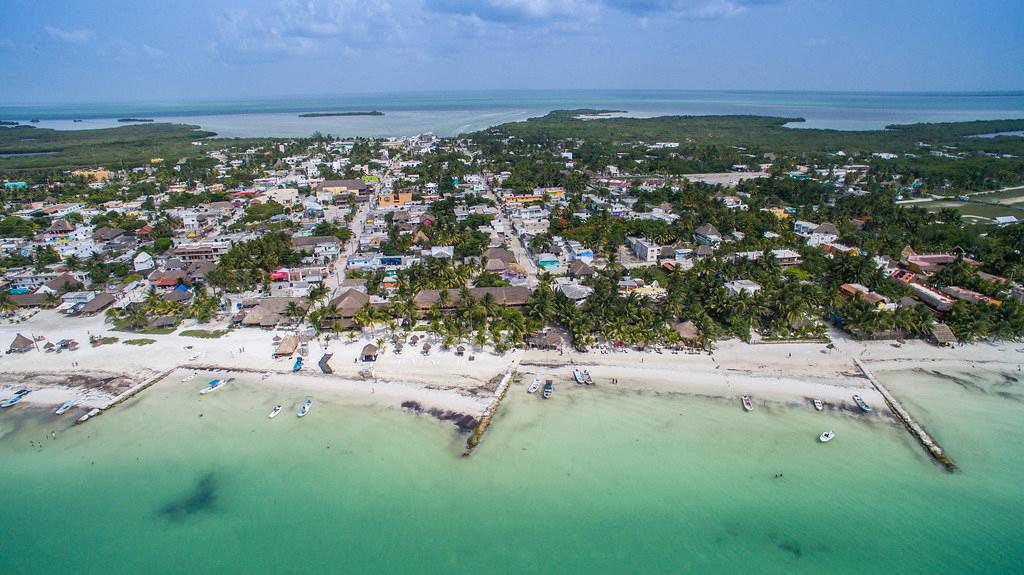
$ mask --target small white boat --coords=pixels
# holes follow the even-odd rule
[[[541,381],[539,378],[535,378],[529,387],[527,391],[530,395],[534,393],[541,387]]]
[[[583,373],[584,377],[584,380],[587,385],[594,385],[594,382],[592,377],[589,372],[590,371],[585,370]]]
[[[55,415],[62,415],[71,409],[80,402],[81,398],[74,398],[67,401],[62,405],[55,410]]]
[[[816,411],[823,411],[823,409],[824,405],[822,401],[818,399],[814,399],[813,401],[813,405]]]
[[[213,379],[208,383],[207,387],[202,389],[199,394],[208,394],[222,387],[228,381],[221,379]]]
[[[186,382],[190,381],[199,375],[198,374],[197,372],[193,372],[182,379],[182,382]]]
[[[542,395],[543,399],[548,399],[552,397],[553,393],[553,384],[550,380],[544,384]]]
[[[863,399],[859,394],[853,394],[853,400],[857,405],[863,412],[868,413],[872,411],[872,409]]]
[[[83,423],[102,412],[99,408],[94,408],[84,415],[81,416],[77,421],[77,423]]]
[[[303,417],[308,414],[311,408],[312,404],[311,400],[308,399],[304,401],[297,414],[297,417]]]
[[[830,442],[835,436],[835,432],[831,431],[826,431],[822,433],[819,437],[819,441],[823,443]]]
[[[282,405],[277,405],[270,413],[268,417],[269,418],[273,418],[277,416],[283,409]]]
[[[752,398],[748,395],[744,395],[741,399],[742,404],[744,411],[751,412],[753,409]]]
[[[580,369],[577,368],[573,370],[573,375],[575,380],[577,384],[585,384],[585,377],[583,373]]]
[[[4,408],[8,408],[13,406],[22,400],[26,396],[31,392],[27,389],[23,389],[18,391],[10,398],[0,403],[0,407]]]

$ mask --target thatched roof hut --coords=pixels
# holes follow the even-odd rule
[[[958,341],[957,338],[949,326],[943,323],[935,323],[931,329],[931,340],[937,345],[944,347],[953,345]]]
[[[34,342],[30,339],[19,333],[18,333],[10,345],[8,353],[23,353],[32,350],[35,346]]]
[[[377,360],[379,349],[375,344],[369,343],[361,350],[360,359],[365,362],[373,362]]]
[[[299,344],[299,341],[297,337],[292,335],[288,335],[281,340],[274,353],[275,357],[289,356],[294,354]]]
[[[678,323],[673,326],[673,330],[677,333],[681,341],[687,342],[695,340],[699,338],[699,331],[694,322],[688,320],[688,321]]]

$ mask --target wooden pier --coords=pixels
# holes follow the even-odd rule
[[[76,423],[83,423],[99,415],[133,397],[142,391],[161,381],[178,368],[176,367],[159,374],[134,386],[111,400],[97,409],[94,409],[84,416],[76,421]]]
[[[494,398],[484,411],[476,428],[468,439],[466,448],[463,453],[463,457],[467,457],[472,454],[481,441],[484,434],[489,427],[500,403],[504,398],[510,387],[513,376],[515,372],[515,363],[507,371],[495,390],[494,394]]]
[[[883,397],[890,409],[924,448],[932,458],[942,465],[946,470],[951,472],[956,470],[957,466],[938,443],[913,419],[909,413],[884,385],[880,383],[858,358],[853,358],[853,360],[864,376],[871,382],[873,386]]]

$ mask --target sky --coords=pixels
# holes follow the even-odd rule
[[[651,89],[869,91],[1024,91],[1024,0],[250,0],[179,0],[156,3],[120,0],[0,0],[0,103],[180,101],[408,91],[544,89]]]

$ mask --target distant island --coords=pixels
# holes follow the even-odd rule
[[[118,122],[123,123],[146,122],[153,122],[153,119],[143,118],[122,118],[117,120]]]
[[[12,121],[0,120],[0,126],[16,126],[20,123],[16,121]]]
[[[314,117],[354,116],[383,116],[385,113],[375,110],[373,111],[359,111],[337,112],[319,112],[299,114],[299,117],[307,118]]]

